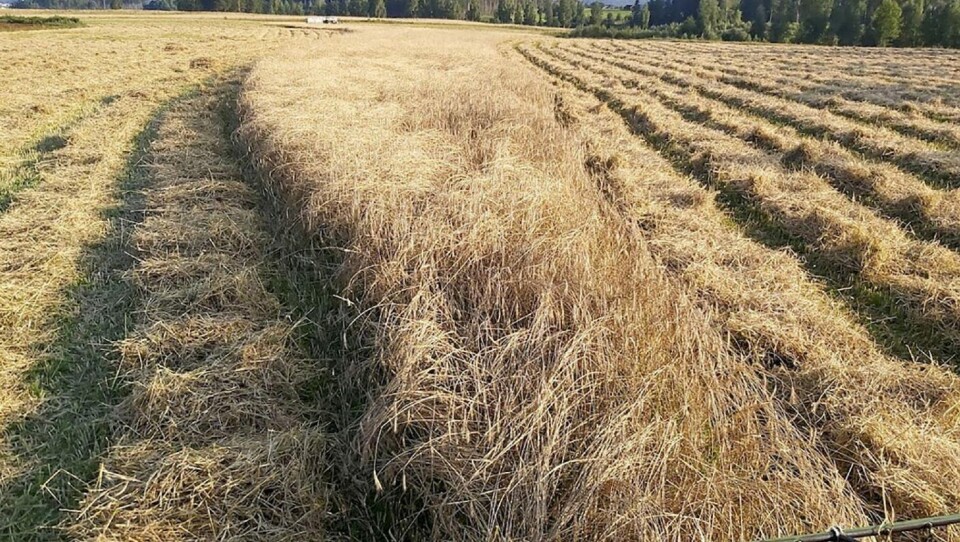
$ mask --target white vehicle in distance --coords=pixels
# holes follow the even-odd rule
[[[306,20],[307,24],[338,24],[339,22],[337,17],[331,16],[308,16]]]

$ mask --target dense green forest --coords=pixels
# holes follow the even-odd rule
[[[412,17],[483,20],[501,23],[575,28],[573,35],[591,37],[693,37],[739,41],[756,40],[789,43],[882,46],[927,46],[960,47],[960,0],[649,0],[643,4],[638,0],[627,13],[611,11],[598,2],[588,5],[579,0],[146,0],[144,7],[150,9],[197,11],[236,11],[279,14],[311,14],[383,17]],[[121,8],[125,0],[21,0],[16,7],[67,8]]]
[[[838,45],[889,46],[927,46],[960,47],[960,0],[650,0],[645,4],[635,3],[630,19],[618,25],[609,21],[576,29],[574,34],[579,36],[610,37],[697,37],[740,41],[761,40],[775,42]]]

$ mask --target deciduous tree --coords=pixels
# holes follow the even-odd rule
[[[894,0],[883,0],[875,11],[872,20],[872,28],[877,45],[882,47],[886,46],[900,35],[901,27],[902,10],[898,3]]]
[[[472,21],[480,21],[481,19],[480,12],[476,0],[471,0],[468,4],[466,15],[467,20]]]
[[[594,1],[590,7],[590,24],[593,25],[598,26],[602,23],[602,18],[603,4],[598,1]]]
[[[718,29],[720,14],[717,0],[700,0],[697,15],[698,30],[703,38],[708,39],[717,39],[719,35]]]
[[[924,12],[924,0],[906,0],[902,6],[902,13],[900,37],[896,40],[897,45],[910,47],[922,45],[922,39],[921,28]]]
[[[509,5],[506,0],[498,0],[497,8],[495,15],[496,21],[500,23],[511,23],[511,10]]]
[[[799,40],[805,43],[820,43],[825,39],[830,23],[830,18],[833,7],[834,0],[800,0],[799,5],[799,9],[800,31]]]
[[[532,26],[538,24],[539,15],[535,3],[531,0],[527,0],[524,5],[524,13],[523,24]]]

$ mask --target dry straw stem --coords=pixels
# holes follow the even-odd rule
[[[834,464],[822,455],[818,436],[798,431],[784,410],[788,406],[770,395],[763,369],[731,351],[712,313],[698,308],[685,287],[665,275],[642,241],[596,188],[601,165],[588,160],[588,139],[554,115],[554,90],[513,54],[498,54],[495,35],[410,30],[387,33],[371,30],[343,40],[342,46],[310,59],[296,53],[258,64],[244,86],[242,135],[278,193],[285,197],[317,244],[343,248],[340,286],[361,313],[356,329],[372,348],[358,366],[342,368],[344,401],[353,394],[366,398],[354,436],[369,486],[393,493],[402,487],[424,507],[423,536],[435,539],[586,539],[733,540],[839,522],[864,522],[864,509]],[[407,526],[398,512],[398,531]]]
[[[960,242],[960,190],[938,190],[929,186],[920,179],[893,166],[863,159],[836,143],[805,136],[788,126],[778,126],[762,118],[727,106],[720,102],[685,91],[658,79],[641,77],[613,66],[604,70],[614,75],[626,86],[641,86],[667,105],[681,113],[703,119],[726,132],[766,150],[781,154],[781,161],[793,168],[809,168],[833,180],[838,189],[853,197],[866,197],[868,201],[889,215],[906,220],[931,235],[953,244]],[[602,61],[603,57],[586,50],[575,48],[567,51],[591,60]]]
[[[702,302],[717,311],[725,327],[756,360],[772,368],[776,392],[801,416],[798,422],[820,434],[825,453],[852,482],[865,506],[878,514],[892,512],[900,518],[945,513],[960,505],[960,466],[956,459],[960,446],[960,381],[948,368],[899,362],[881,355],[865,332],[810,279],[791,255],[763,248],[734,229],[713,202],[714,194],[703,189],[691,179],[675,174],[667,161],[631,134],[620,118],[595,99],[568,87],[561,100],[567,113],[594,142],[595,161],[613,166],[605,170],[604,182],[615,189],[606,191],[626,220],[634,222],[656,256],[700,293]]]
[[[789,123],[802,130],[812,132],[849,147],[922,173],[935,179],[940,183],[956,186],[956,179],[960,178],[960,155],[952,149],[941,149],[929,143],[905,136],[884,127],[872,126],[850,120],[826,111],[789,100],[745,89],[723,82],[701,70],[686,71],[677,68],[675,63],[653,61],[641,64],[632,60],[636,57],[614,52],[607,61],[619,63],[642,74],[660,78],[685,88],[689,88],[730,105]]]
[[[115,449],[111,460],[100,473],[100,489],[87,498],[79,512],[82,522],[73,528],[73,534],[85,539],[102,541],[139,540],[274,540],[319,539],[325,512],[324,492],[315,483],[325,467],[317,461],[324,456],[324,436],[315,431],[293,430],[225,440],[197,448],[171,445],[161,440],[147,440]]]
[[[164,115],[144,166],[151,178],[143,192],[146,219],[132,236],[139,262],[128,278],[142,294],[137,328],[120,345],[123,366],[134,389],[117,409],[119,443],[111,449],[95,487],[90,490],[68,530],[79,538],[110,540],[285,539],[320,537],[326,512],[324,478],[325,436],[313,426],[315,413],[298,398],[298,390],[314,369],[298,349],[293,323],[279,318],[280,302],[264,288],[266,241],[261,220],[253,210],[258,197],[242,181],[219,122],[217,106],[224,90],[214,89],[178,103]]]
[[[945,341],[956,342],[960,325],[960,257],[937,244],[913,240],[894,224],[842,196],[819,177],[807,171],[786,171],[776,158],[738,139],[686,120],[660,103],[655,96],[640,88],[625,88],[615,77],[603,75],[602,70],[556,49],[549,49],[558,61],[557,68],[600,95],[615,96],[642,130],[681,149],[687,161],[720,187],[737,192],[756,202],[762,213],[789,233],[798,237],[838,270],[858,274],[863,280],[889,291],[917,317],[935,326]],[[591,66],[592,71],[578,66]]]

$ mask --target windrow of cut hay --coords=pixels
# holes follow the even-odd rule
[[[284,44],[303,46],[316,40],[281,41],[275,28],[248,23],[226,23],[222,19],[182,17],[135,22],[112,15],[70,32],[0,33],[0,80],[5,94],[0,109],[0,390],[0,532],[20,540],[52,533],[68,509],[75,509],[86,485],[95,481],[99,456],[112,440],[105,414],[124,391],[123,379],[116,378],[115,351],[111,342],[124,334],[131,300],[128,283],[118,275],[132,263],[124,242],[129,231],[122,185],[141,173],[133,164],[140,159],[140,145],[149,137],[152,118],[172,99],[210,77]],[[70,51],[78,54],[41,54],[45,51]]]
[[[768,221],[806,247],[806,252],[824,263],[828,271],[857,278],[895,299],[897,307],[905,309],[903,316],[913,320],[918,340],[930,329],[937,330],[938,338],[924,343],[925,348],[937,347],[946,362],[955,350],[960,334],[960,256],[936,243],[918,241],[910,237],[895,224],[878,216],[865,207],[844,197],[818,176],[805,171],[787,171],[776,158],[736,138],[683,118],[641,88],[627,88],[616,79],[603,75],[594,65],[551,47],[547,52],[554,57],[552,69],[607,100],[615,101],[637,130],[669,149],[705,182],[742,198]]]
[[[960,101],[956,94],[958,87],[956,79],[948,75],[958,67],[957,56],[949,50],[919,49],[882,50],[877,54],[866,54],[865,49],[776,45],[768,46],[683,42],[666,44],[647,41],[619,44],[622,50],[634,52],[642,57],[680,54],[688,60],[692,58],[711,59],[713,67],[748,69],[758,68],[769,73],[771,77],[795,81],[799,87],[812,93],[835,95],[846,100],[892,108],[906,113],[922,115],[933,120],[955,122],[960,119]]]
[[[70,143],[70,132],[85,119],[122,100],[157,101],[175,95],[185,81],[195,82],[236,64],[256,57],[266,50],[296,38],[297,46],[308,46],[324,35],[325,31],[297,31],[253,21],[230,21],[196,16],[171,18],[152,17],[148,22],[85,16],[88,26],[80,30],[68,32],[44,32],[0,33],[0,78],[3,82],[4,99],[0,103],[0,206],[5,190],[17,180],[17,169],[27,163],[39,161],[45,166],[51,161],[45,149]],[[45,50],[80,51],[84,54],[62,55],[36,54]]]
[[[960,120],[955,80],[941,76],[957,68],[957,57],[946,51],[926,53],[918,49],[885,50],[882,57],[842,59],[843,53],[835,48],[802,47],[790,49],[782,47],[738,47],[732,44],[714,45],[706,48],[690,43],[672,43],[668,45],[648,42],[640,44],[619,44],[619,50],[641,57],[681,57],[684,64],[702,66],[723,73],[729,81],[751,86],[760,84],[778,92],[783,85],[799,100],[826,100],[825,104],[842,115],[865,120],[879,120],[878,113],[909,131],[911,126],[934,128],[934,134],[944,128],[955,134],[955,127],[950,124]]]
[[[342,395],[332,400],[355,405],[341,462],[356,465],[351,482],[386,495],[385,529],[408,537],[457,540],[536,539],[735,540],[865,519],[863,508],[836,465],[823,456],[818,434],[797,431],[783,402],[770,394],[764,368],[732,351],[712,313],[698,308],[691,292],[663,272],[636,231],[599,191],[605,165],[592,159],[592,142],[563,114],[556,114],[554,90],[530,67],[496,49],[496,35],[406,29],[390,35],[369,31],[344,41],[343,46],[311,58],[295,53],[258,64],[250,73],[241,96],[242,134],[272,191],[282,200],[314,244],[343,254],[337,282],[345,301],[341,325],[365,347],[336,367]],[[401,500],[416,502],[416,508],[400,509]]]
[[[606,74],[617,79],[626,86],[640,87],[690,120],[703,122],[763,149],[777,154],[784,165],[792,169],[811,169],[831,180],[838,190],[890,216],[905,222],[921,235],[938,240],[953,247],[960,246],[960,190],[937,190],[915,176],[889,164],[865,159],[836,143],[804,135],[789,126],[781,126],[765,119],[663,81],[653,76],[645,77],[624,67],[622,63],[606,64],[603,54],[577,47],[563,49],[574,55],[597,62]]]
[[[792,76],[781,74],[762,64],[750,63],[748,57],[718,66],[709,55],[692,56],[673,51],[657,58],[699,73],[704,73],[724,83],[801,103],[819,109],[824,109],[852,120],[892,129],[902,134],[953,147],[960,147],[960,126],[951,122],[932,119],[912,110],[906,102],[894,107],[847,99],[835,92],[821,91],[812,87],[802,75]],[[917,80],[902,83],[906,85],[916,84]]]
[[[866,125],[811,106],[726,83],[704,71],[679,67],[677,63],[655,60],[638,63],[634,57],[622,52],[606,50],[604,54],[610,62],[624,63],[625,67],[656,77],[735,107],[793,126],[801,131],[831,140],[880,160],[888,161],[918,174],[935,184],[955,188],[960,177],[960,156],[954,149],[944,148],[903,135],[885,127]]]
[[[142,298],[134,327],[120,345],[122,373],[134,388],[116,411],[116,443],[107,454],[96,485],[89,490],[77,513],[63,526],[79,539],[165,541],[259,539],[315,539],[323,534],[327,498],[323,481],[325,440],[314,412],[298,398],[300,389],[316,370],[297,346],[295,325],[283,317],[279,302],[265,287],[271,272],[265,261],[269,243],[257,211],[256,194],[244,183],[219,122],[217,109],[223,89],[207,88],[197,96],[179,102],[163,116],[145,164],[150,176],[142,191],[144,220],[132,235],[138,263],[128,277]]]
[[[654,254],[669,268],[698,292],[701,302],[719,314],[726,329],[755,361],[772,369],[776,393],[795,409],[798,425],[818,433],[826,454],[848,477],[865,507],[878,517],[916,517],[950,512],[960,506],[960,416],[960,379],[948,368],[896,361],[881,354],[864,330],[806,274],[794,256],[762,247],[742,234],[716,206],[714,192],[701,188],[695,180],[676,173],[668,161],[633,135],[618,115],[591,96],[568,86],[561,101],[565,114],[593,139],[592,151],[596,162],[607,164],[605,191],[628,222],[635,223]],[[521,45],[523,54],[537,60],[537,50]]]
[[[827,69],[838,69],[852,81],[866,82],[872,78],[881,83],[895,82],[904,83],[917,82],[915,86],[902,89],[905,93],[918,94],[928,89],[943,88],[956,84],[949,71],[957,60],[955,52],[948,49],[936,48],[909,48],[895,49],[819,46],[808,44],[754,44],[731,42],[721,44],[692,40],[678,42],[676,48],[698,54],[713,55],[724,60],[736,57],[749,57],[759,61],[791,67],[793,72],[832,74],[832,72],[823,73],[821,67],[814,62],[822,58]],[[914,81],[915,77],[928,78],[922,81]]]
[[[707,75],[720,81],[747,90],[751,90],[785,99],[819,109],[825,109],[852,122],[859,122],[895,131],[909,137],[916,137],[933,143],[956,148],[960,143],[960,128],[955,123],[955,116],[960,110],[942,104],[938,107],[942,114],[932,118],[921,113],[918,109],[931,101],[939,101],[939,94],[954,92],[949,88],[939,89],[918,104],[904,99],[888,105],[881,105],[845,98],[841,93],[815,87],[804,75],[780,75],[770,67],[759,63],[751,63],[745,58],[719,66],[711,62],[708,55],[684,56],[678,51],[671,51],[658,58],[695,74]],[[900,85],[915,89],[927,82],[927,75],[906,76]],[[903,54],[903,62],[909,62],[909,56]]]
[[[0,212],[0,387],[0,523],[0,532],[29,538],[36,522],[55,521],[60,509],[74,505],[82,486],[73,476],[87,481],[95,475],[87,462],[88,454],[103,444],[103,402],[121,386],[108,367],[109,342],[123,331],[125,302],[102,292],[120,280],[115,276],[126,264],[123,257],[113,253],[103,256],[93,251],[116,243],[111,218],[119,207],[117,182],[123,175],[136,137],[165,98],[170,99],[189,79],[149,97],[124,96],[90,114],[66,133],[68,145],[50,152],[37,186],[23,189],[11,206]]]

